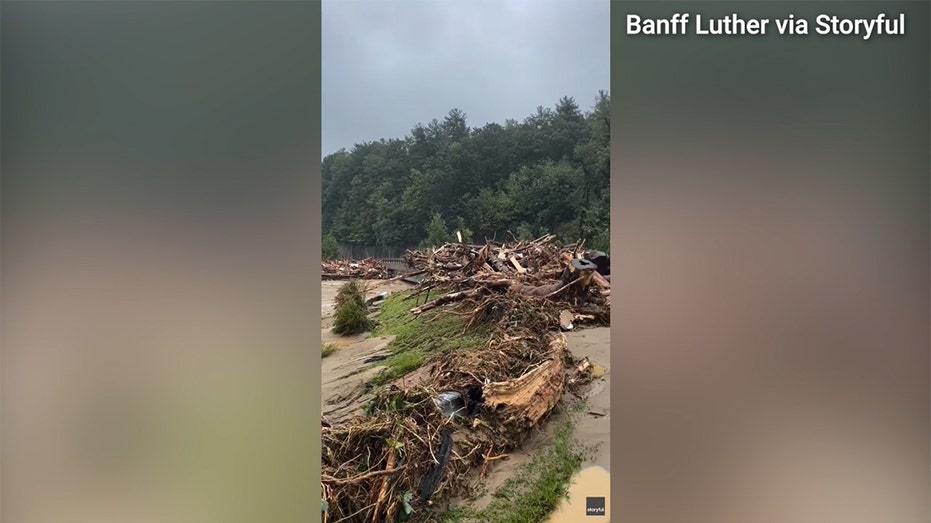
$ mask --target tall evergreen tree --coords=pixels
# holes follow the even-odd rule
[[[589,245],[607,249],[610,175],[610,95],[600,90],[590,111],[584,113],[572,97],[563,97],[551,108],[541,107],[521,121],[511,119],[470,129],[465,111],[453,109],[442,118],[414,126],[408,136],[363,143],[327,156],[323,161],[322,208],[324,231],[342,244],[410,247],[417,244],[450,242],[457,228],[477,239],[506,239],[508,232],[525,235],[556,233],[564,243],[584,238]],[[443,215],[454,220],[447,224]]]

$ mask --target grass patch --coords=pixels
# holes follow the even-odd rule
[[[324,343],[322,346],[322,350],[321,355],[323,359],[333,354],[337,349],[337,345],[330,343]]]
[[[537,450],[531,462],[525,465],[493,494],[491,502],[482,510],[467,508],[453,509],[442,515],[442,523],[523,523],[533,521],[544,521],[568,495],[569,482],[574,474],[580,470],[582,462],[594,448],[581,445],[572,438],[573,418],[560,422],[550,439]]]
[[[368,311],[365,302],[366,287],[364,283],[352,280],[340,287],[335,298],[336,309],[334,317],[333,332],[342,335],[351,335],[369,331],[375,328],[375,323],[368,315]]]
[[[440,311],[424,313],[418,317],[409,312],[416,305],[413,300],[406,299],[410,293],[397,293],[389,296],[382,305],[379,315],[379,324],[375,332],[375,336],[395,336],[390,346],[393,354],[381,363],[386,367],[385,371],[373,379],[370,383],[377,386],[395,380],[418,368],[431,358],[441,354],[473,350],[484,345],[488,338],[488,331],[480,328],[463,332],[465,323],[461,317],[444,313]]]

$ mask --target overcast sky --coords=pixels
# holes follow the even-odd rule
[[[364,141],[405,137],[416,123],[443,118],[454,106],[466,112],[470,128],[511,119],[523,120],[539,106],[553,107],[561,96],[573,96],[584,111],[590,108],[599,89],[609,90],[609,0],[324,0],[322,6],[322,153],[326,155]]]

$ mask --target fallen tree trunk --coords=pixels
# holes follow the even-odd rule
[[[561,397],[565,386],[564,357],[568,351],[565,335],[552,335],[549,345],[551,357],[532,370],[515,379],[484,385],[483,396],[485,404],[495,409],[501,406],[510,419],[517,420],[523,425],[532,426],[553,409]]]
[[[483,290],[482,288],[473,288],[468,290],[453,292],[440,297],[421,306],[410,309],[413,314],[417,315],[443,305],[454,302],[463,300],[480,294]]]

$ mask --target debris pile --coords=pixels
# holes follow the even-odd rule
[[[323,522],[328,523],[339,521],[377,522],[399,520],[401,515],[410,515],[416,510],[419,515],[424,515],[421,507],[438,491],[449,489],[464,470],[459,463],[450,463],[452,444],[447,421],[429,393],[423,390],[404,393],[390,389],[378,393],[369,406],[370,414],[357,416],[347,423],[322,428],[322,470]],[[436,478],[446,479],[441,486]]]
[[[547,317],[551,326],[559,325],[565,330],[571,330],[576,323],[608,324],[610,304],[610,276],[606,254],[598,251],[586,251],[581,243],[566,247],[555,244],[553,236],[545,236],[536,240],[504,244],[488,243],[482,246],[459,244],[447,244],[437,249],[406,253],[405,260],[412,270],[426,275],[421,282],[420,292],[426,293],[438,288],[449,289],[447,293],[414,309],[417,314],[454,302],[506,294],[513,300],[515,296],[530,298],[528,305]],[[475,314],[488,309],[499,299],[487,303],[479,302]]]
[[[529,433],[552,413],[567,390],[585,383],[592,378],[592,365],[572,358],[563,332],[582,324],[609,324],[610,284],[605,253],[590,254],[581,243],[563,247],[547,236],[531,241],[480,245],[448,244],[436,249],[408,252],[405,258],[413,273],[424,275],[419,288],[409,295],[413,315],[455,314],[465,318],[466,329],[484,327],[492,333],[483,348],[466,353],[438,355],[410,374],[378,390],[364,412],[336,426],[323,422],[323,489],[324,521],[396,521],[403,517],[410,521],[430,521],[430,505],[447,494],[468,495],[493,462],[522,445]]]
[[[373,259],[365,259],[363,260],[325,260],[321,262],[322,276],[323,280],[376,279],[387,279],[391,277],[389,269],[380,261]]]

